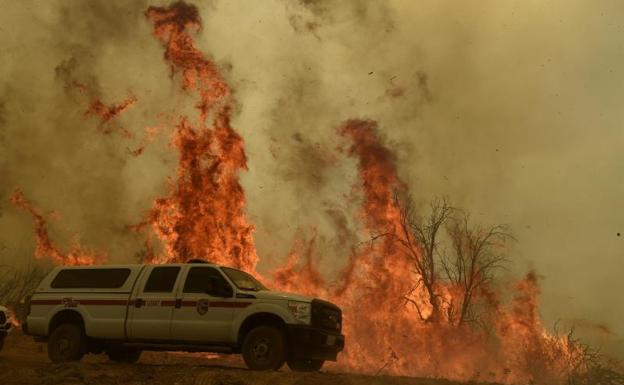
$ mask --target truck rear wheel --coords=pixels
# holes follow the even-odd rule
[[[284,365],[286,354],[286,348],[285,339],[283,333],[275,327],[267,326],[260,326],[251,330],[244,339],[242,350],[243,357],[247,367],[252,370],[278,370]]]
[[[322,367],[324,363],[324,360],[308,359],[289,359],[287,362],[289,367],[292,371],[305,372],[310,372],[319,371]]]
[[[74,361],[79,361],[85,354],[86,339],[82,326],[75,324],[62,324],[52,331],[48,341],[48,356],[51,361],[55,363]]]
[[[110,360],[115,362],[132,363],[136,363],[139,359],[141,355],[142,351],[136,348],[130,348],[121,346],[108,349],[106,352]]]

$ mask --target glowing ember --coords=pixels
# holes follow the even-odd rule
[[[65,265],[91,265],[97,263],[101,263],[106,259],[105,255],[101,254],[82,248],[77,241],[74,241],[69,251],[65,252],[61,251],[57,245],[53,242],[48,233],[47,227],[47,223],[43,216],[33,203],[27,200],[24,195],[20,190],[15,190],[11,196],[10,201],[17,206],[28,212],[32,216],[35,226],[36,242],[35,257],[39,259],[47,258],[51,259],[53,263]]]

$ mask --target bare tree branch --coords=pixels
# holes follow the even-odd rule
[[[475,227],[470,226],[469,214],[463,213],[460,217],[454,219],[447,229],[454,251],[453,255],[442,260],[443,269],[449,282],[462,289],[462,297],[459,304],[457,326],[477,320],[474,308],[475,293],[481,288],[491,283],[494,278],[494,272],[503,266],[507,260],[503,248],[513,238],[505,225],[497,225],[489,228]]]

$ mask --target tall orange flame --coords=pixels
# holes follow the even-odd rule
[[[244,213],[245,196],[238,179],[238,171],[246,169],[246,158],[242,138],[233,129],[230,124],[233,103],[230,89],[219,73],[216,65],[197,49],[188,30],[199,29],[201,25],[197,8],[179,1],[168,8],[150,6],[145,15],[154,23],[154,34],[165,47],[165,60],[170,63],[172,76],[180,73],[183,89],[197,95],[198,99],[196,106],[199,111],[199,119],[194,123],[187,117],[181,117],[173,137],[173,144],[180,154],[176,182],[171,184],[169,196],[158,199],[144,224],[150,224],[165,244],[166,254],[161,260],[170,261],[186,260],[190,258],[203,258],[218,263],[225,263],[254,272],[258,258],[253,241],[253,227],[248,222]]]
[[[72,265],[90,265],[103,262],[106,258],[104,254],[85,249],[75,240],[67,252],[63,252],[52,240],[49,235],[47,228],[47,223],[44,217],[32,202],[28,201],[20,190],[15,190],[10,197],[10,201],[17,206],[28,212],[32,216],[35,226],[36,240],[35,257],[39,259],[48,258],[55,264]]]

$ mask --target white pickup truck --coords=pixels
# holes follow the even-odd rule
[[[56,268],[46,276],[28,301],[27,320],[22,326],[25,333],[34,336],[37,341],[48,343],[48,355],[52,362],[76,361],[87,353],[107,353],[111,361],[136,362],[143,350],[237,353],[241,353],[248,368],[255,370],[278,370],[286,362],[293,371],[315,371],[320,369],[326,360],[335,360],[344,346],[344,337],[341,333],[342,315],[340,308],[328,302],[299,295],[270,291],[254,277],[242,271],[193,260],[194,263],[157,265],[116,265],[80,267],[61,266]]]

